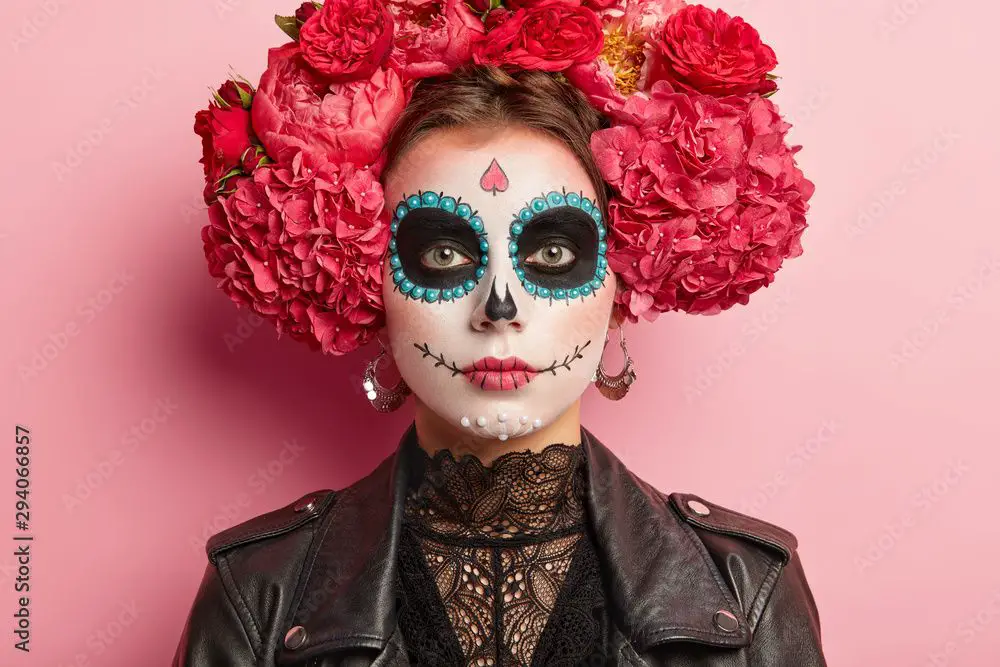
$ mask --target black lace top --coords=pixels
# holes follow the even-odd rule
[[[489,667],[606,664],[609,625],[596,552],[585,512],[586,463],[581,445],[549,444],[542,452],[509,451],[486,466],[471,453],[456,459],[449,450],[439,450],[432,458],[414,442],[407,445],[408,492],[404,512],[398,580],[399,622],[413,664],[440,667]]]

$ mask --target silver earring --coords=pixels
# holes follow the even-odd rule
[[[379,353],[367,366],[365,371],[362,385],[369,400],[375,409],[381,412],[390,412],[399,408],[412,391],[401,377],[396,385],[391,388],[386,388],[379,383],[376,376],[377,367],[380,361],[387,358],[386,351],[379,340],[381,349]]]
[[[627,350],[623,326],[619,326],[620,338],[620,343],[625,359],[624,367],[617,375],[609,376],[603,368],[603,354],[592,379],[595,385],[602,395],[611,400],[619,400],[625,396],[629,390],[630,386],[636,379],[636,374],[633,368],[633,362]],[[606,334],[605,350],[611,335]]]

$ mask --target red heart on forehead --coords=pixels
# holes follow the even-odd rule
[[[484,190],[492,192],[495,196],[498,191],[500,192],[504,191],[508,188],[509,182],[505,173],[498,163],[495,157],[491,162],[488,168],[481,177],[480,184]]]

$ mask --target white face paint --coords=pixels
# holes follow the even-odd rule
[[[606,229],[603,215],[596,211],[594,186],[571,150],[555,138],[527,129],[513,128],[477,140],[468,130],[437,130],[423,138],[406,153],[387,176],[385,184],[386,205],[393,208],[394,232],[386,262],[383,292],[389,347],[401,375],[417,397],[440,417],[478,437],[515,438],[550,423],[579,398],[591,380],[604,348],[617,280],[606,264]]]

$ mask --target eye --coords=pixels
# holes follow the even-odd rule
[[[576,260],[576,256],[572,249],[567,244],[559,242],[548,242],[532,255],[525,259],[525,263],[530,265],[534,268],[544,271],[559,272],[567,269],[573,266]]]
[[[464,251],[453,245],[447,244],[436,244],[423,253],[420,257],[420,261],[423,266],[432,270],[447,270],[457,268],[474,262]],[[457,261],[464,257],[466,262]]]

